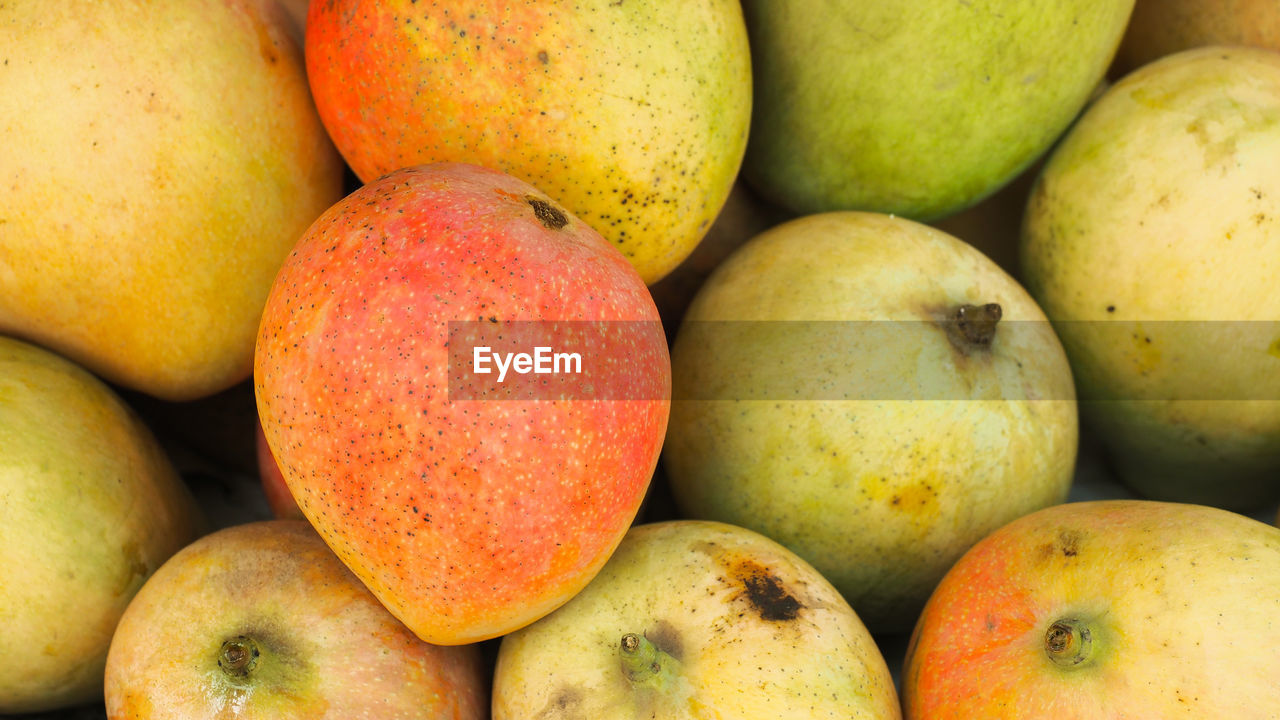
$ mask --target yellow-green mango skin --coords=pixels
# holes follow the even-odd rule
[[[1133,6],[1133,0],[953,0],[775,2],[771,0],[743,0],[753,58],[755,100],[744,173],[767,198],[803,214],[837,210],[877,211],[927,221],[964,209],[998,189],[1043,153],[1075,117],[1110,64]]]
[[[1026,285],[1058,327],[1080,389],[1082,417],[1103,441],[1122,480],[1146,497],[1251,510],[1280,495],[1280,296],[1275,281],[1280,275],[1280,53],[1261,49],[1209,47],[1168,56],[1123,78],[1092,106],[1050,157],[1029,201],[1020,251]]]
[[[503,638],[494,675],[493,720],[536,718],[623,720],[652,717],[667,720],[822,720],[900,720],[900,709],[892,677],[870,633],[837,590],[810,565],[772,540],[740,527],[698,520],[676,520],[633,526],[601,572],[574,599],[551,614]],[[671,679],[658,685],[632,684],[621,668],[619,645],[625,633],[641,634],[674,660]]]
[[[711,275],[694,299],[673,345],[673,401],[663,460],[678,507],[685,515],[729,522],[762,532],[801,555],[839,588],[872,632],[907,631],[935,583],[958,556],[983,535],[1017,516],[1065,499],[1073,474],[1078,439],[1074,388],[1062,347],[1032,298],[993,262],[956,238],[911,221],[872,213],[841,212],[807,216],[774,227],[750,240]],[[989,348],[963,351],[952,344],[941,322],[955,306],[995,302],[1004,309]],[[831,321],[832,338],[754,340],[731,337],[733,327],[772,328],[776,335],[800,324],[786,321]]]
[[[102,699],[104,664],[114,629],[128,603],[152,572],[206,527],[200,511],[150,431],[108,387],[81,368],[45,350],[8,338],[0,338],[0,566],[4,573],[0,593],[0,714],[54,709]]]
[[[0,331],[47,346],[116,384],[169,400],[192,400],[232,386],[250,375],[257,323],[272,278],[295,241],[317,216],[342,195],[342,162],[325,133],[310,97],[297,30],[275,0],[173,0],[147,4],[118,0],[82,4],[12,0],[0,8],[0,191]]]
[[[724,204],[741,165],[751,113],[750,50],[737,0],[575,0],[479,0],[467,3],[337,0],[312,3],[307,26],[307,67],[319,111],[334,141],[356,174],[366,182],[403,167],[442,161],[465,162],[502,170],[536,186],[616,245],[649,285],[669,273],[695,248]]]

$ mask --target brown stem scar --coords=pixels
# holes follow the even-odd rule
[[[989,303],[981,306],[966,304],[956,309],[951,319],[954,328],[967,343],[978,346],[989,346],[995,334],[997,324],[1002,316],[1002,307],[996,303]]]
[[[256,642],[251,638],[242,635],[230,638],[222,643],[219,654],[218,663],[223,672],[232,677],[241,678],[247,677],[254,668],[260,655],[260,651]]]
[[[1051,660],[1060,666],[1069,667],[1082,664],[1090,658],[1092,649],[1092,633],[1087,624],[1074,618],[1065,618],[1054,622],[1047,629],[1044,638],[1045,651]]]
[[[526,201],[532,208],[535,215],[544,226],[550,229],[560,229],[568,225],[568,218],[564,212],[546,200],[532,196],[527,196]]]

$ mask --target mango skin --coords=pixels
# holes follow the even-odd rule
[[[1029,200],[1020,245],[1023,279],[1059,331],[1080,390],[1082,420],[1092,426],[1122,480],[1145,498],[1213,505],[1239,511],[1255,510],[1280,495],[1280,298],[1274,283],[1280,267],[1280,53],[1263,49],[1208,47],[1167,56],[1121,79],[1094,103],[1048,159]]]
[[[5,570],[0,596],[0,714],[15,714],[69,707],[102,699],[102,679],[109,644],[118,621],[133,596],[160,564],[205,530],[205,518],[150,430],[110,388],[82,368],[46,350],[10,338],[0,337],[0,530],[0,566]]]
[[[657,717],[673,720],[755,720],[767,708],[770,717],[785,720],[840,718],[852,720],[900,720],[900,708],[890,672],[870,633],[834,587],[807,563],[781,545],[750,530],[714,521],[677,520],[634,526],[597,578],[565,606],[538,622],[502,638],[494,680],[493,720],[541,717],[589,718],[599,720]],[[620,668],[618,643],[625,632],[642,634],[680,663],[676,682],[662,689],[631,685]]]
[[[0,124],[6,141],[0,162],[0,331],[49,347],[116,384],[168,400],[185,401],[209,395],[249,378],[257,322],[272,278],[291,247],[312,220],[342,195],[342,161],[326,135],[311,101],[296,31],[276,0],[174,0],[152,5],[116,0],[84,4],[17,0],[0,5]]]
[[[1263,522],[1212,507],[1141,500],[1110,500],[1060,505],[1023,517],[990,534],[954,565],[930,599],[909,644],[901,683],[906,720],[964,720],[976,718],[1091,720],[1132,717],[1180,717],[1256,720],[1273,717],[1280,697],[1275,679],[1280,657],[1280,530]],[[1058,666],[1045,653],[1045,630],[1063,617],[1090,623],[1093,649],[1090,659],[1075,666]]]
[[[802,556],[838,587],[872,632],[908,632],[930,591],[953,561],[982,536],[1017,516],[1065,500],[1073,474],[1078,441],[1074,389],[1065,354],[1046,319],[1029,295],[994,263],[960,240],[918,223],[875,213],[823,213],[783,223],[753,238],[719,266],[696,295],[673,344],[673,403],[663,461],[677,505],[684,515],[738,524],[765,534]],[[962,351],[952,345],[940,321],[959,304],[1000,303],[1004,313],[988,350]],[[771,336],[808,322],[830,323],[826,335]],[[733,332],[737,326],[758,329],[763,340]],[[919,383],[931,389],[919,397],[908,392]]]
[[[930,222],[977,203],[1026,169],[1067,128],[1109,66],[1133,6],[1133,0],[915,0],[889,3],[866,0],[829,0],[807,3],[743,0],[753,58],[754,106],[743,175],[767,198],[800,214],[840,210],[877,211]]]
[[[427,642],[454,645],[495,637],[533,621],[567,601],[598,572],[636,515],[656,466],[669,414],[670,360],[656,307],[637,272],[615,247],[527,183],[494,170],[456,162],[403,168],[361,188],[330,209],[308,230],[282,268],[266,304],[256,353],[255,390],[263,431],[295,501],[332,549],[396,616]],[[597,381],[607,389],[591,398],[515,399],[451,395],[451,378],[470,374],[468,361],[450,357],[450,322],[595,321],[628,328],[618,353],[584,351],[583,365],[617,368]]]
[[[131,602],[112,641],[105,677],[107,714],[111,720],[211,720],[232,717],[407,720],[483,720],[487,715],[487,679],[478,646],[443,648],[422,642],[390,614],[333,554],[306,521],[269,520],[224,528],[184,547],[154,575]],[[223,641],[238,637],[249,637],[260,650],[256,663],[243,682],[230,677],[218,667]]]
[[[327,0],[312,2],[307,23],[307,69],[319,111],[333,139],[355,173],[366,182],[401,167],[440,161],[467,162],[505,171],[539,188],[610,240],[631,261],[647,284],[657,282],[693,250],[724,204],[740,166],[747,139],[751,101],[750,51],[737,0],[668,0],[640,2],[544,0],[483,0],[466,4]]]

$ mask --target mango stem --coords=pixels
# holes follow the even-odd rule
[[[642,635],[635,633],[626,633],[620,640],[620,659],[623,672],[629,681],[638,686],[649,686],[661,689],[672,687],[679,673],[680,665],[679,661],[659,648]]]

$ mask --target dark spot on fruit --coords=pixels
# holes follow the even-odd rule
[[[564,718],[579,717],[577,711],[583,699],[583,693],[579,688],[565,686],[560,688],[552,695],[547,704],[535,717],[548,719],[553,718]]]
[[[733,576],[743,584],[745,598],[757,614],[766,621],[790,621],[797,617],[802,606],[770,569],[751,560],[743,560],[733,568]]]
[[[1064,557],[1073,557],[1077,555],[1079,551],[1080,534],[1076,531],[1070,530],[1063,530],[1059,532],[1057,545],[1059,550]]]
[[[645,633],[645,637],[651,641],[658,649],[678,660],[683,659],[683,644],[681,636],[674,626],[668,620],[662,619],[657,621],[652,628]]]
[[[549,55],[544,49],[538,52],[536,57],[541,64],[545,65],[549,63]]]
[[[552,229],[560,229],[568,225],[568,219],[564,212],[547,201],[529,195],[525,201],[530,205],[539,221],[546,227]]]
[[[1107,313],[1114,313],[1116,309],[1116,305],[1108,305],[1106,309]]]

